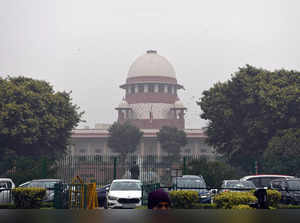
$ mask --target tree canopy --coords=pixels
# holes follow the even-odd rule
[[[203,95],[197,103],[201,108],[203,112],[200,117],[209,121],[206,132],[208,137],[208,143],[216,148],[218,152],[224,155],[233,165],[242,165],[244,169],[253,170],[254,160],[261,160],[266,149],[274,144],[270,143],[273,137],[276,137],[282,131],[292,129],[299,129],[300,125],[300,121],[299,117],[300,111],[300,73],[296,71],[278,70],[272,71],[256,68],[250,65],[246,65],[233,75],[230,80],[223,83],[217,83],[211,88],[203,92]]]
[[[132,125],[128,122],[123,123],[125,124],[118,123],[120,122],[115,122],[109,129],[108,145],[111,149],[114,152],[118,153],[123,157],[130,153],[132,153],[136,151],[137,147],[138,146],[143,135],[143,132],[140,131],[140,129]]]
[[[282,174],[299,176],[300,170],[300,129],[289,129],[280,131],[270,140],[267,148],[264,153],[264,167],[263,165],[265,171],[270,173],[275,172]]]
[[[0,78],[0,148],[1,154],[6,154],[0,158],[1,162],[5,162],[11,165],[16,157],[25,156],[29,156],[33,157],[44,156],[53,159],[65,152],[67,148],[71,134],[71,130],[76,126],[80,120],[83,113],[79,111],[79,106],[72,104],[70,93],[64,92],[55,92],[52,87],[48,82],[25,77],[7,77],[5,78]]]
[[[219,188],[220,187],[223,180],[237,179],[237,178],[241,177],[238,170],[232,167],[228,164],[222,161],[216,160],[210,160],[204,156],[199,159],[190,161],[187,166],[186,174],[195,175],[202,175],[206,182],[209,187]]]
[[[164,126],[163,126],[157,134],[158,141],[159,141],[162,148],[164,150],[170,155],[178,155],[180,152],[181,147],[183,147],[187,144],[187,140],[186,133],[182,130],[177,129],[176,127]]]

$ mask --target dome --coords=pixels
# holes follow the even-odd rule
[[[130,108],[130,106],[127,102],[126,100],[122,100],[118,107],[119,108]]]
[[[146,76],[148,77],[155,76],[174,78],[176,79],[176,76],[175,71],[173,67],[167,59],[157,54],[157,51],[153,50],[148,50],[145,54],[139,57],[134,61],[129,70],[127,78]]]
[[[174,105],[176,109],[177,108],[185,108],[183,104],[180,100],[177,100]]]

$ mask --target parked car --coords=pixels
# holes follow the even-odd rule
[[[109,188],[109,190],[107,194],[107,207],[110,208],[136,208],[137,206],[141,206],[142,200],[142,187],[141,182],[140,180],[126,179],[121,179],[117,180],[114,180],[111,184]]]
[[[239,191],[239,192],[255,190],[256,188],[256,187],[253,182],[249,181],[233,180],[224,180],[222,181],[221,190],[218,192],[235,191]]]
[[[285,175],[281,175],[269,174],[265,174],[263,175],[252,175],[246,176],[240,179],[240,180],[245,181],[252,181],[258,189],[259,188],[268,188],[270,187],[270,183],[272,180],[279,179],[291,179],[296,177]]]
[[[46,190],[46,196],[44,200],[44,201],[48,202],[52,202],[54,199],[54,185],[57,183],[63,182],[59,179],[35,179],[37,180],[32,180],[24,183],[20,185],[19,186],[19,187],[28,188],[34,188],[32,187],[39,188],[45,188]]]
[[[5,204],[12,203],[12,195],[11,190],[15,188],[15,185],[11,178],[0,178],[0,204]]]
[[[271,189],[273,189],[279,191],[281,194],[281,202],[287,204],[300,204],[300,178],[292,178],[290,179],[278,179],[271,181]]]
[[[181,177],[177,177],[173,179],[173,183],[175,190],[188,190],[197,191],[199,194],[199,202],[202,203],[211,203],[212,195],[213,195],[207,188],[207,186],[203,177],[202,176],[190,175],[184,175]]]
[[[109,191],[110,184],[104,186],[100,188],[97,188],[96,191],[97,191],[98,203],[99,207],[104,207],[106,208],[107,201],[106,200],[108,189]]]

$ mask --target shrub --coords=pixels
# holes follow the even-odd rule
[[[185,191],[181,190],[183,191],[172,191],[169,193],[171,202],[173,208],[186,209],[192,209],[199,200],[199,197],[198,192],[194,191]]]
[[[216,204],[208,204],[198,203],[194,203],[192,209],[217,209]]]
[[[242,204],[239,205],[235,205],[231,207],[233,208],[230,209],[241,210],[245,210],[254,209],[248,205]]]
[[[41,207],[42,201],[46,194],[46,189],[42,188],[16,188],[12,190],[12,194],[14,202],[16,206],[16,208],[24,209],[39,208]]]
[[[267,192],[268,202],[269,206],[274,207],[278,207],[278,205],[281,199],[281,193],[279,191],[273,190],[267,190]]]
[[[248,205],[257,202],[257,198],[250,192],[224,192],[219,194],[214,197],[214,203],[216,204],[217,208],[230,209],[234,206],[239,205]]]
[[[280,209],[300,209],[300,205],[294,205],[288,204],[290,205],[283,204],[279,204],[277,208]]]

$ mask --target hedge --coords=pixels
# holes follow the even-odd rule
[[[269,206],[272,207],[277,208],[281,199],[281,193],[279,191],[273,190],[267,190],[267,198]]]
[[[232,209],[237,210],[248,210],[255,209],[249,206],[250,205],[241,204],[240,205],[236,205],[232,206],[231,210]]]
[[[40,208],[42,204],[42,201],[46,194],[46,189],[42,188],[16,188],[12,190],[12,194],[15,206],[19,209],[33,209]]]
[[[242,205],[249,205],[257,202],[257,198],[250,192],[222,192],[224,193],[217,194],[214,198],[214,203],[215,203],[217,208],[227,209],[231,209],[233,206]]]
[[[183,191],[172,191],[169,193],[171,202],[173,208],[184,209],[192,209],[196,206],[194,205],[199,202],[199,197],[198,192],[194,191],[187,191],[181,190]]]

